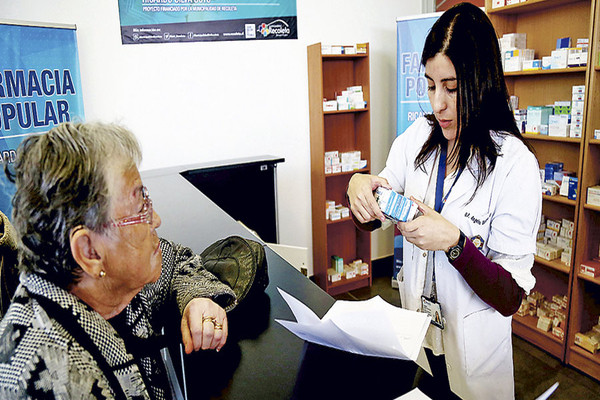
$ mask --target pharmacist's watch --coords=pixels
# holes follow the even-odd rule
[[[466,241],[466,237],[462,231],[460,231],[460,234],[459,239],[457,244],[453,246],[447,251],[446,250],[446,254],[450,262],[452,262],[456,260],[461,254],[465,245]]]

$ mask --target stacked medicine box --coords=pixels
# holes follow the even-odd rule
[[[546,219],[542,216],[542,222],[538,230],[536,248],[536,255],[541,258],[550,261],[558,259],[567,266],[571,265],[573,241],[574,222],[566,219],[556,220],[550,218]]]
[[[572,86],[572,91],[571,100],[555,101],[553,105],[541,106],[528,106],[526,110],[514,109],[514,115],[517,125],[524,133],[546,135],[556,137],[568,137],[581,138],[583,131],[583,121],[585,90],[585,85]]]
[[[360,151],[341,152],[337,151],[329,151],[325,153],[325,174],[348,172],[361,169],[366,168],[367,164],[367,160],[362,160]]]
[[[564,340],[568,301],[567,296],[558,294],[552,296],[552,300],[547,300],[543,294],[537,291],[532,291],[522,302],[517,313],[518,316],[523,317],[527,316],[537,318],[536,328],[545,332],[549,332],[560,340]]]
[[[339,93],[336,93],[336,100],[331,100],[323,99],[323,112],[332,111],[343,111],[357,109],[362,109],[366,108],[366,104],[363,93],[362,86],[354,86],[346,88]]]

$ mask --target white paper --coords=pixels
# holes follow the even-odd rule
[[[297,321],[275,320],[303,340],[338,349],[358,354],[416,361],[419,355],[424,338],[430,323],[430,316],[426,314],[402,309],[386,302],[378,296],[365,301],[337,301],[326,314],[323,319],[319,319],[314,312],[301,302],[278,287],[279,292],[290,307]]]
[[[409,392],[395,399],[396,400],[431,400],[430,398],[417,388],[415,388]]]

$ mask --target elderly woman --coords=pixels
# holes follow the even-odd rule
[[[201,258],[186,248],[159,238],[156,231],[161,222],[138,172],[141,152],[134,136],[123,127],[95,123],[78,124],[64,123],[43,135],[29,137],[20,145],[15,167],[17,189],[13,201],[13,220],[20,239],[20,285],[0,326],[0,398],[36,398],[105,399],[158,399],[170,397],[166,373],[156,344],[156,333],[176,304],[181,314],[181,333],[186,352],[202,349],[221,349],[227,338],[227,311],[235,306],[236,300],[232,290],[203,268]]]

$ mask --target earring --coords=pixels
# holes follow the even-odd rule
[[[106,275],[106,272],[103,270],[101,270],[99,274],[99,277],[102,278]]]

